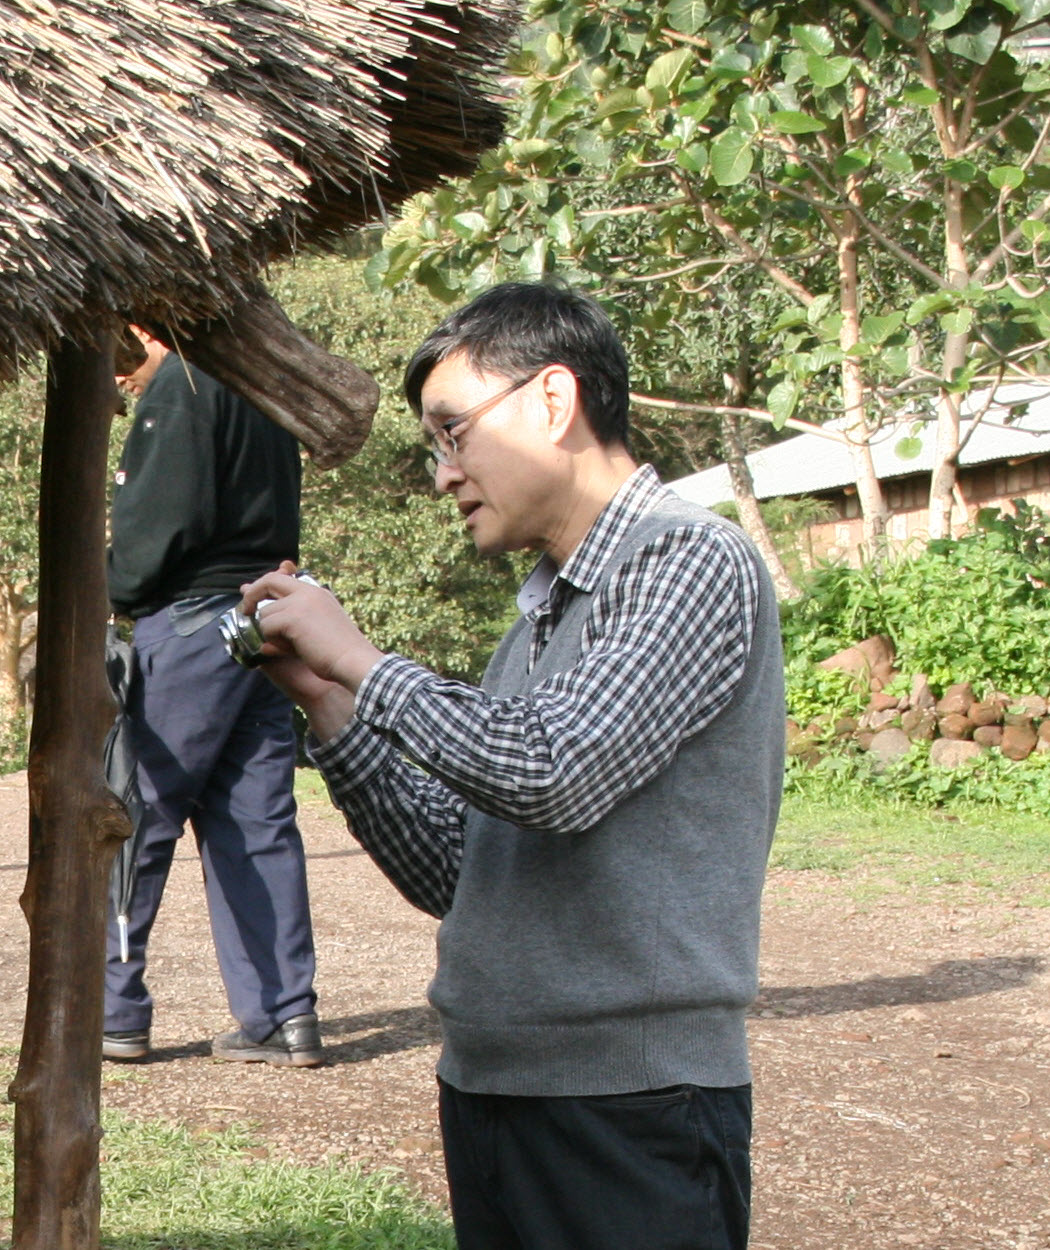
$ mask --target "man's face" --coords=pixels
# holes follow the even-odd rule
[[[131,331],[142,344],[146,359],[137,367],[127,374],[117,374],[116,379],[118,387],[127,394],[136,397],[142,394],[148,384],[152,379],[168,351],[165,346],[136,328],[131,326]]]
[[[421,397],[423,430],[426,438],[443,428],[457,445],[450,464],[439,464],[435,476],[436,489],[453,495],[478,551],[484,555],[544,545],[557,496],[552,444],[548,434],[547,411],[543,396],[542,371],[520,386],[511,386],[520,379],[474,371],[460,352],[435,365],[422,386]],[[476,409],[480,414],[461,421],[457,418]]]

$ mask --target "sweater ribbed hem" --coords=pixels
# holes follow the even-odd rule
[[[438,1076],[461,1091],[535,1097],[552,1096],[583,1096],[623,1093],[687,1083],[710,1087],[734,1087],[751,1081],[746,1034],[746,1013],[743,1008],[678,1012],[644,1018],[561,1026],[523,1025],[488,1027],[442,1019],[444,1046],[438,1065]]]

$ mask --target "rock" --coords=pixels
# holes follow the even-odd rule
[[[1039,695],[1031,694],[1022,696],[1014,702],[1021,705],[1032,718],[1039,719],[1047,715],[1048,709],[1047,699]]]
[[[899,720],[899,715],[895,707],[880,711],[866,711],[860,719],[858,727],[877,731]]]
[[[1003,724],[1008,725],[1032,727],[1034,718],[1020,701],[1015,701],[1005,709],[1003,716]]]
[[[973,734],[973,741],[985,749],[1001,746],[1003,736],[1003,728],[996,724],[983,724],[976,727]]]
[[[959,740],[972,738],[975,726],[966,715],[954,712],[941,715],[938,724],[940,733],[943,738]]]
[[[825,669],[839,669],[852,673],[857,677],[859,688],[867,687],[873,690],[880,690],[894,677],[893,664],[895,653],[891,640],[883,635],[876,635],[841,651],[820,662],[818,666]]]
[[[1000,700],[988,700],[975,702],[969,709],[966,715],[977,726],[999,725],[1003,722],[1004,709]]]
[[[872,694],[868,707],[873,711],[878,712],[892,709],[899,710],[899,699],[882,691],[877,691]]]
[[[969,709],[976,700],[972,686],[967,682],[955,684],[947,689],[942,697],[936,704],[937,715],[944,716],[950,714],[957,714],[966,715]]]
[[[848,738],[853,736],[856,732],[858,728],[858,722],[857,718],[848,716],[838,718],[835,723],[833,729],[833,736],[836,738]]]
[[[1037,740],[1036,732],[1031,725],[1008,724],[1003,727],[1002,741],[1000,747],[1003,755],[1013,760],[1024,760],[1034,751]]]
[[[959,739],[940,738],[931,743],[930,754],[930,763],[934,766],[948,768],[958,767],[981,754],[981,748],[976,742]]]
[[[925,674],[916,674],[913,678],[912,688],[909,697],[909,705],[914,708],[933,709],[936,701]]]
[[[930,740],[934,737],[936,727],[936,718],[931,707],[912,707],[901,716],[901,727],[911,741]]]
[[[908,753],[912,745],[911,741],[907,735],[902,729],[895,727],[886,727],[873,734],[869,750],[876,759],[876,767],[884,767],[894,760]]]

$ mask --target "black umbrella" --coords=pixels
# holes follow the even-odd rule
[[[135,654],[132,644],[121,637],[117,625],[111,621],[107,627],[105,662],[107,677],[118,707],[115,721],[107,736],[104,747],[104,772],[107,785],[124,806],[130,819],[132,831],[119,848],[111,870],[110,893],[117,919],[122,961],[128,960],[128,911],[134,887],[137,834],[143,812],[143,803],[137,782],[136,761],[131,739],[131,723],[127,708],[128,694],[134,670]]]

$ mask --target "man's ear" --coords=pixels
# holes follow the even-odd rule
[[[548,413],[548,431],[552,442],[564,444],[580,423],[587,424],[581,407],[578,382],[571,369],[559,364],[555,364],[547,367],[542,376],[543,397]]]

